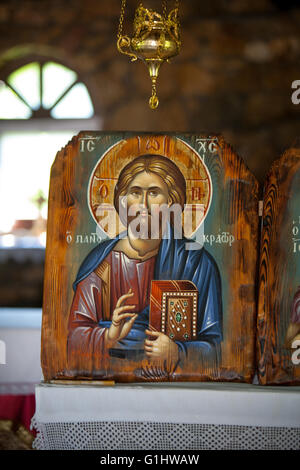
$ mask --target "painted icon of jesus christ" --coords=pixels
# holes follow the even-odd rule
[[[175,233],[174,220],[164,221],[160,216],[160,207],[179,205],[183,211],[186,198],[186,185],[184,177],[176,164],[166,157],[158,155],[147,154],[135,158],[121,170],[114,192],[114,205],[121,219],[120,206],[126,207],[126,233],[102,242],[90,252],[80,267],[74,285],[74,295],[68,324],[68,357],[70,370],[75,374],[96,377],[106,376],[107,357],[128,361],[138,362],[145,358],[150,362],[170,360],[174,365],[185,362],[198,355],[209,355],[222,340],[222,298],[220,274],[216,263],[211,255],[202,247],[197,250],[186,250],[186,243],[190,241],[184,237],[178,238]],[[149,305],[152,280],[191,280],[198,290],[197,337],[191,341],[174,341],[164,333],[149,328]],[[154,220],[160,220],[158,228],[154,226]]]

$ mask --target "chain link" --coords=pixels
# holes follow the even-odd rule
[[[124,17],[126,4],[126,0],[122,0],[121,9],[119,24],[118,33],[117,37],[118,39],[122,36],[123,26]]]
[[[168,1],[164,0],[162,2],[162,11],[163,17],[166,21],[167,17],[167,2]]]
[[[168,17],[167,6],[167,0],[163,0],[162,3],[162,9],[163,17],[166,21]],[[176,10],[179,11],[179,0],[175,0],[175,1],[174,9],[178,9]]]

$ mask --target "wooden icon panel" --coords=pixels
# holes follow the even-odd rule
[[[213,135],[87,132],[82,132],[58,153],[52,167],[50,184],[42,332],[42,366],[45,380],[113,380],[123,382],[164,381],[229,381],[252,382],[255,370],[256,273],[258,250],[258,183],[243,161],[224,140],[222,136]],[[149,331],[149,316],[151,285],[152,281],[187,281],[195,284],[197,291],[197,310],[196,333],[186,340],[171,338],[162,331]],[[171,219],[159,228],[168,236],[159,239],[159,243],[132,238],[128,219],[124,222],[123,216],[145,193],[148,207],[155,208],[154,200],[157,196],[169,207],[182,204],[179,226],[174,212]],[[120,305],[127,318],[118,317]],[[151,212],[149,221],[153,223],[155,212]],[[175,235],[182,230],[181,238]]]
[[[265,182],[263,208],[258,295],[258,314],[257,331],[258,365],[259,379],[261,384],[279,384],[300,385],[300,335],[300,293],[299,289],[300,281],[300,144],[299,140],[287,151],[272,166]]]

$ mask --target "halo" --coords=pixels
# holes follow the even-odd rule
[[[137,157],[146,154],[157,154],[167,157],[177,165],[186,180],[186,203],[182,218],[184,235],[189,238],[193,236],[204,221],[208,213],[212,198],[212,183],[208,169],[197,151],[182,140],[176,137],[161,135],[156,136],[142,135],[118,141],[103,154],[96,164],[91,174],[88,187],[88,206],[91,214],[101,231],[105,233],[108,237],[113,238],[126,229],[121,222],[113,204],[115,186],[122,168]]]

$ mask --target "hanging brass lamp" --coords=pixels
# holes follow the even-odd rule
[[[162,14],[146,8],[144,8],[141,2],[136,10],[133,27],[134,33],[132,38],[122,35],[123,24],[126,2],[126,0],[122,0],[117,46],[119,51],[124,54],[130,56],[132,61],[140,59],[145,63],[148,68],[152,84],[152,94],[149,100],[149,105],[151,109],[157,109],[159,102],[156,91],[156,84],[161,64],[165,61],[169,62],[170,58],[176,56],[180,51],[181,44],[180,37],[180,26],[178,16],[179,0],[175,0],[175,7],[168,15],[166,1],[162,3]]]

